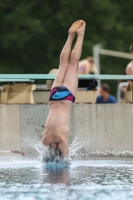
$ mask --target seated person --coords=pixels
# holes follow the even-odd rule
[[[79,61],[78,75],[79,74],[89,74],[93,73],[94,74],[98,73],[98,71],[95,65],[93,57],[87,57],[86,59]]]
[[[45,124],[45,129],[44,129],[42,141],[43,145],[58,151],[60,150],[61,156],[63,159],[69,157],[69,148],[67,138],[68,138],[69,126],[70,117],[71,113],[72,105],[74,103],[78,85],[78,65],[82,50],[82,46],[84,37],[85,28],[86,24],[83,20],[78,20],[73,24],[69,30],[68,38],[65,45],[62,50],[61,54],[60,55],[60,63],[58,72],[52,86],[51,91],[49,102],[49,114]],[[76,35],[77,35],[77,40],[73,50],[71,52],[72,43]]]
[[[126,74],[129,75],[133,75],[133,60],[127,65],[126,70]],[[131,54],[133,55],[133,43],[130,47]]]
[[[131,61],[130,61],[126,68],[126,75],[133,75],[133,60]],[[131,54],[133,55],[133,43],[130,47]],[[133,80],[127,80],[129,81],[127,82],[132,84],[133,82]]]
[[[116,103],[117,102],[115,97],[109,94],[110,90],[110,88],[108,84],[102,84],[100,90],[100,94],[97,98],[96,102],[97,104],[112,103]]]

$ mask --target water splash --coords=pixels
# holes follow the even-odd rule
[[[25,139],[28,140],[28,144],[33,148],[35,149],[38,155],[39,160],[43,162],[52,163],[70,164],[71,159],[74,158],[78,158],[80,156],[85,156],[85,147],[89,142],[89,140],[81,139],[81,135],[79,131],[75,136],[69,148],[70,155],[68,159],[63,159],[62,160],[61,155],[59,150],[55,151],[54,148],[50,148],[43,145],[42,145],[41,141],[37,140],[33,140]]]
[[[31,148],[35,149],[38,154],[38,159],[41,161],[45,153],[46,156],[48,152],[48,147],[47,147],[43,145],[42,145],[41,141],[37,140],[31,140],[27,138],[26,141],[27,139]]]
[[[59,152],[55,152],[54,149],[50,149],[42,144],[41,141],[37,140],[31,140],[27,139],[30,146],[36,150],[38,157],[39,161],[43,163],[49,163],[49,167],[50,166],[57,164],[57,163],[62,165],[67,163],[69,166],[71,162],[71,159],[75,159],[88,158],[86,159],[93,157],[131,157],[132,159],[133,155],[133,152],[131,151],[109,151],[111,150],[104,151],[106,150],[101,151],[95,150],[97,151],[89,150],[88,151],[88,147],[93,145],[91,141],[89,139],[87,140],[82,137],[81,137],[82,135],[79,131],[75,136],[69,148],[70,155],[69,159],[67,159],[65,160],[60,157]]]
[[[133,156],[133,152],[131,151],[109,151],[111,150],[104,151],[100,151],[96,150],[98,151],[90,151],[86,153],[88,156],[93,157],[123,157],[132,158]]]
[[[75,136],[69,148],[70,156],[72,159],[73,157],[76,158],[80,156],[85,156],[86,152],[85,150],[85,146],[89,144],[89,140],[90,139],[86,140],[82,138],[81,140],[81,135],[79,131]]]
[[[55,148],[50,148],[46,146],[42,145],[42,143],[40,141],[36,140],[32,140],[32,141],[28,139],[30,146],[35,149],[38,154],[38,158],[42,164],[49,168],[56,167],[58,168],[67,167],[70,165],[70,158],[64,159],[61,158],[61,153],[59,149],[57,150],[53,149]]]

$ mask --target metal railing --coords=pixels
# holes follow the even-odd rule
[[[35,80],[54,80],[56,76],[57,75],[43,74],[0,74],[0,82],[33,82]],[[133,80],[133,75],[109,75],[95,74],[92,74],[88,75],[78,75],[79,80],[85,79],[89,79],[104,80]]]
[[[132,54],[118,51],[110,50],[101,48],[104,47],[100,44],[96,44],[98,45],[94,45],[93,48],[93,55],[97,69],[98,69],[98,73],[100,74],[100,67],[101,69],[100,64],[100,55],[104,55],[109,56],[118,57],[128,59],[133,59],[133,55]]]

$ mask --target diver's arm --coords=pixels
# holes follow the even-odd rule
[[[69,158],[69,147],[67,139],[65,139],[59,144],[59,148],[61,152],[63,160],[65,158]]]

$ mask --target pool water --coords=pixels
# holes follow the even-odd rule
[[[62,168],[54,167],[50,168],[42,165],[37,161],[32,161],[22,160],[16,161],[17,160],[10,161],[0,162],[0,200],[16,199],[19,200],[57,200],[55,199],[64,200],[128,200],[133,199],[133,159],[121,159],[117,158],[112,160],[108,159],[96,159],[84,160],[72,161],[69,168]]]

